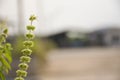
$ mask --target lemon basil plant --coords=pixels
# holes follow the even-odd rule
[[[33,31],[35,30],[35,26],[33,26],[32,22],[33,24],[33,22],[36,18],[36,16],[32,15],[31,15],[29,19],[30,23],[31,24],[26,26],[27,32],[25,35],[25,41],[23,42],[23,46],[24,46],[22,50],[21,49],[22,56],[20,58],[20,63],[18,65],[18,70],[16,72],[16,76],[14,80],[24,80],[27,75],[27,70],[29,66],[30,60],[31,62],[31,58],[30,56],[32,52],[31,48],[34,46],[34,42],[32,41],[34,38],[34,36]],[[12,60],[11,51],[12,49],[11,44],[6,42],[6,39],[8,34],[8,30],[5,24],[3,23],[1,23],[0,26],[0,80],[6,80],[5,75],[11,68],[10,63],[11,65]]]

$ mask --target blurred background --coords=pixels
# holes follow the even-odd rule
[[[26,32],[26,26],[30,23],[28,19],[31,14],[37,15],[37,20],[33,23],[36,27],[35,33],[36,35],[35,42],[35,46],[33,49],[32,62],[30,63],[30,67],[28,71],[29,72],[28,76],[25,80],[120,80],[120,0],[0,0],[0,22],[6,21],[9,29],[9,34],[8,41],[11,42],[14,49],[12,54],[13,58],[12,69],[7,76],[7,80],[12,80],[16,76],[15,72],[18,68],[17,66],[19,62],[19,58],[21,55],[22,44],[21,43],[25,40],[24,35]]]

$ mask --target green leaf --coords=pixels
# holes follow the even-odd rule
[[[8,43],[7,42],[4,46],[5,53],[4,51],[3,56],[6,58],[4,59],[8,59],[7,60],[10,64],[12,62],[11,51],[11,45]]]
[[[0,80],[6,80],[4,75],[0,70]]]
[[[4,57],[0,57],[0,60],[5,67],[10,70],[11,68],[10,64],[6,61]]]
[[[12,62],[12,58],[10,54],[6,53],[5,52],[4,56],[7,60],[10,64]]]

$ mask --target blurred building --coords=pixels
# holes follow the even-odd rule
[[[51,35],[48,37],[47,38],[51,39],[53,41],[57,44],[58,47],[84,47],[88,45],[89,43],[88,42],[87,35],[83,33],[76,31],[72,32],[74,31],[63,31],[65,32],[56,33],[58,34]]]
[[[88,37],[90,41],[91,45],[95,45],[108,46],[118,46],[119,45],[120,47],[120,28],[107,28],[103,29],[97,30],[89,34],[88,33]]]
[[[75,32],[71,31],[66,31],[54,34],[55,35],[50,35],[48,38],[52,40],[56,43],[58,47],[78,47],[93,46],[120,46],[120,28],[116,28],[110,27],[112,28],[104,28],[93,31],[94,32],[85,33],[78,31],[73,31]]]

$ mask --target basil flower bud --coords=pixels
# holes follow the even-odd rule
[[[34,21],[32,20],[36,20],[36,16],[35,15],[31,15],[29,19],[29,20]]]
[[[36,27],[32,25],[28,25],[27,28],[27,30],[32,30],[32,32],[35,28]]]
[[[17,75],[17,76],[26,77],[27,76],[27,72],[23,70],[18,70],[16,71]]]
[[[21,56],[20,58],[20,62],[27,63],[29,63],[31,60],[31,58],[27,56]]]
[[[21,63],[18,65],[20,69],[25,70],[29,69],[28,68],[28,64],[24,63]]]
[[[8,29],[7,28],[3,30],[4,35],[5,34],[8,34]]]
[[[24,55],[31,55],[32,51],[33,50],[27,49],[23,49],[22,52]]]
[[[23,80],[25,79],[21,77],[17,77],[13,80]]]
[[[5,38],[7,38],[7,34],[3,33],[1,35]]]
[[[5,45],[7,49],[12,50],[11,44],[9,43],[8,43]]]
[[[30,33],[27,33],[26,36],[28,39],[33,39],[34,38],[34,34]]]
[[[25,47],[33,47],[33,41],[24,41],[23,43]]]

